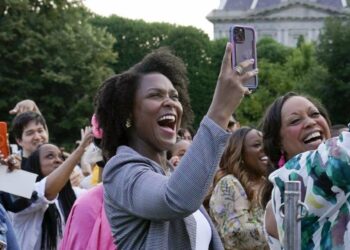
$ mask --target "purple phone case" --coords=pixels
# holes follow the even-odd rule
[[[253,65],[245,69],[247,71],[253,70],[253,69],[257,68],[256,44],[256,33],[254,28],[250,26],[235,25],[230,27],[229,36],[230,41],[234,46],[232,53],[232,66],[235,67],[240,63],[248,59],[254,58],[255,61]],[[237,28],[243,28],[245,33],[245,40],[239,43],[235,42],[234,29]],[[258,85],[258,79],[257,75],[249,79],[244,85],[251,90],[255,90]]]

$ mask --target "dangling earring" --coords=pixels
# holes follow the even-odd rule
[[[130,128],[132,126],[131,121],[131,119],[129,118],[127,118],[125,125],[126,128]]]
[[[279,168],[284,167],[282,166],[286,163],[284,151],[282,149],[281,151],[281,156],[278,162],[278,166]]]
[[[244,166],[244,162],[243,158],[240,162],[240,165],[243,166]]]

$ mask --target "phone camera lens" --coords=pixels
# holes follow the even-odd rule
[[[238,27],[234,29],[234,37],[235,42],[240,43],[244,42],[245,38],[245,33],[244,28],[240,27]]]

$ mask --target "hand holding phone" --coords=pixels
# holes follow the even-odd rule
[[[250,71],[257,68],[256,45],[256,35],[255,31],[253,27],[245,26],[235,25],[230,27],[229,36],[230,41],[233,45],[232,58],[232,66],[238,73],[243,74],[247,71]],[[244,85],[251,90],[255,90],[258,85],[258,78],[256,74],[255,76],[250,79]],[[250,66],[243,69],[240,65],[242,62],[250,59],[254,59],[254,64]]]

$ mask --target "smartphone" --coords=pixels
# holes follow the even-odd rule
[[[7,158],[10,153],[9,146],[8,136],[7,123],[5,122],[0,121],[0,150],[1,152],[4,156],[4,158]]]
[[[232,65],[234,69],[237,66],[242,62],[249,59],[255,59],[254,64],[246,68],[245,68],[244,72],[253,70],[257,68],[256,44],[256,33],[254,28],[249,26],[234,25],[230,27],[229,34],[229,39],[232,44],[234,48],[232,52]],[[248,80],[244,85],[251,90],[255,90],[258,86],[258,79],[257,75]]]

